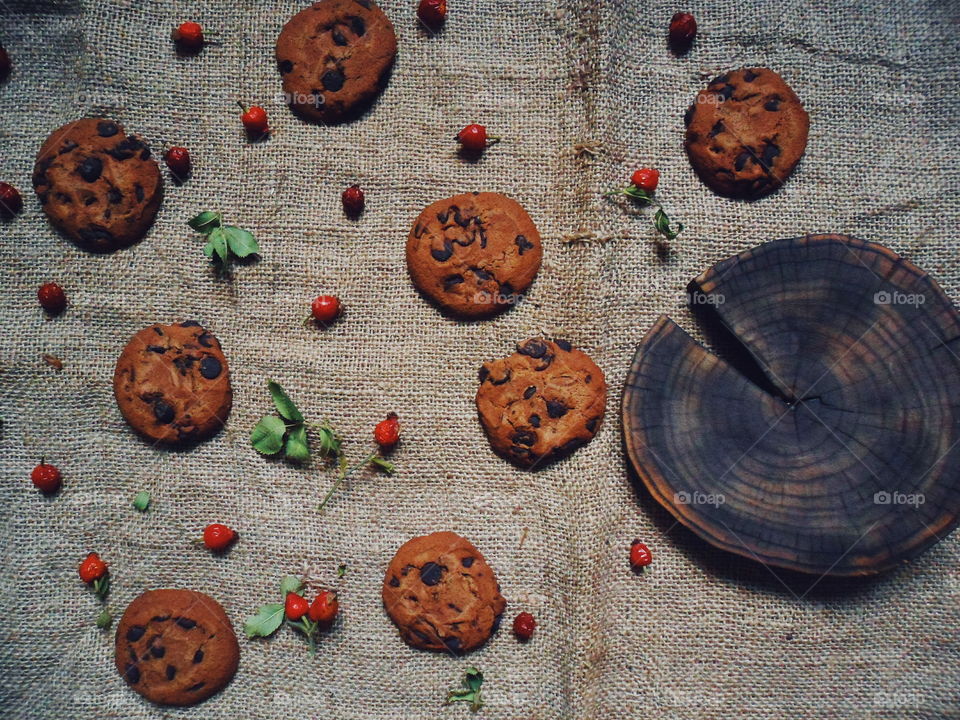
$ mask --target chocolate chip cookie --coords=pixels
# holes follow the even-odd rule
[[[542,260],[542,247],[539,233],[526,211],[516,201],[497,193],[485,192],[459,195],[430,204],[418,217],[408,238],[406,253],[409,271],[416,287],[442,309],[462,318],[488,317],[522,300],[524,291],[529,287],[538,271]]]
[[[122,677],[134,690],[155,703],[166,705],[191,705],[210,697],[228,684],[237,670],[239,659],[239,645],[231,624],[223,609],[215,600],[200,592],[178,589],[159,589],[145,592],[130,603],[117,626],[115,641],[115,664]]]
[[[384,606],[406,642],[419,649],[458,654],[467,652],[482,646],[497,629],[506,604],[495,575],[478,549],[467,540],[451,532],[436,532],[429,535],[411,539],[400,547],[387,569],[382,591]]]
[[[606,386],[603,372],[587,355],[563,340],[530,339],[518,345],[516,353],[506,358],[483,364],[479,372],[480,385],[476,397],[479,418],[494,450],[520,466],[529,468],[561,457],[592,440],[605,414]]]
[[[702,180],[717,193],[732,197],[752,199],[771,193],[781,186],[793,171],[805,151],[809,127],[809,118],[798,97],[779,75],[766,68],[744,68],[717,77],[700,93],[685,115],[687,128],[685,145],[692,165]]]
[[[70,123],[53,132],[42,146],[38,154],[33,175],[33,186],[41,204],[52,224],[83,248],[97,252],[110,252],[130,245],[142,239],[154,221],[163,195],[162,176],[148,146],[136,135],[126,135],[121,125],[106,118],[87,118]]]
[[[381,92],[393,63],[397,47],[395,32],[391,22],[372,0],[320,0],[291,18],[281,32],[276,45],[276,57],[286,99],[293,109],[308,119],[329,123],[337,123],[354,117],[367,107]]]
[[[199,440],[214,434],[225,422],[232,406],[232,391],[227,363],[217,339],[195,322],[189,321],[174,325],[153,325],[139,331],[129,342],[117,362],[114,379],[114,393],[123,416],[134,429],[152,440],[168,444],[175,444]]]

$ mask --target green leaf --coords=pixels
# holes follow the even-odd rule
[[[464,680],[464,684],[467,689],[455,690],[449,691],[447,701],[448,705],[455,702],[470,702],[470,709],[474,712],[478,711],[483,705],[481,697],[481,688],[483,681],[483,676],[481,672],[475,668],[471,667],[466,669],[466,676]]]
[[[670,222],[669,218],[664,211],[660,207],[655,214],[654,219],[655,228],[669,240],[675,239],[683,229],[683,223],[677,223],[677,230],[673,231],[670,226]]]
[[[109,610],[105,608],[101,612],[98,616],[96,620],[96,626],[101,629],[108,628],[111,624],[113,619],[111,614]]]
[[[222,217],[219,212],[206,211],[200,213],[188,221],[188,225],[195,230],[205,235],[215,228],[220,226]]]
[[[260,249],[258,244],[252,233],[236,226],[226,225],[223,229],[229,248],[233,254],[240,258],[243,258],[255,253],[258,253]]]
[[[638,187],[632,185],[623,190],[623,194],[641,202],[646,203],[652,202],[653,198],[652,194]]]
[[[244,630],[248,639],[256,637],[267,637],[274,633],[280,626],[284,617],[284,605],[280,603],[271,603],[262,606],[255,615],[247,619],[244,626]]]
[[[338,567],[337,572],[337,578],[343,578],[347,570],[347,566],[345,563],[341,563]]]
[[[290,430],[286,440],[285,449],[285,455],[287,459],[296,462],[304,462],[309,459],[310,453],[305,426],[299,425]]]
[[[472,691],[477,692],[479,691],[484,679],[481,671],[473,667],[468,667],[465,672],[466,674],[466,684]]]
[[[221,264],[226,265],[228,258],[228,250],[226,236],[222,228],[218,227],[212,230],[208,236],[208,242],[204,248],[204,252],[207,256],[212,258],[215,253],[218,257]]]
[[[146,491],[139,491],[133,499],[133,505],[139,512],[145,512],[148,508],[151,501],[151,495]]]
[[[273,455],[279,452],[283,446],[283,438],[286,431],[286,426],[280,418],[271,415],[264,416],[251,432],[250,440],[254,448],[262,454]]]
[[[288,593],[293,593],[302,594],[303,583],[299,578],[289,575],[282,578],[280,585],[281,596],[285,598]]]
[[[290,398],[279,384],[273,381],[268,381],[267,385],[275,406],[280,415],[291,422],[300,423],[304,422],[304,417]]]
[[[371,459],[371,463],[376,466],[383,470],[389,474],[393,474],[395,470],[395,464],[381,457],[377,456]]]
[[[333,428],[325,424],[319,428],[317,432],[320,442],[320,453],[325,456],[334,455],[339,455],[341,447],[342,441]]]

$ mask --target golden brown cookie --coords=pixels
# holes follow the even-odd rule
[[[293,109],[310,120],[334,123],[352,118],[369,105],[381,92],[393,63],[397,47],[395,32],[389,19],[372,0],[320,0],[291,18],[282,30],[276,45],[276,57],[286,99]]]
[[[129,342],[117,362],[114,379],[114,393],[123,416],[134,429],[152,440],[169,444],[196,441],[212,435],[224,424],[232,406],[232,392],[227,362],[217,339],[195,322],[188,321],[174,325],[153,325],[139,331]]]
[[[130,603],[117,626],[115,641],[115,661],[118,672],[134,690],[155,703],[166,705],[191,705],[210,697],[228,684],[237,670],[239,659],[239,646],[231,624],[222,607],[215,600],[200,592],[178,589],[159,589],[145,592]]]
[[[484,364],[479,371],[480,385],[476,397],[479,418],[494,450],[504,457],[523,467],[532,467],[562,457],[591,440],[597,432],[605,410],[606,386],[603,372],[587,355],[563,340],[530,339],[518,345],[516,354]]]
[[[809,117],[793,90],[774,72],[765,68],[743,68],[715,78],[698,96],[685,115],[686,131],[686,148],[692,165],[703,181],[717,193],[731,197],[756,198],[775,191],[786,181],[805,152],[809,127]]]
[[[161,174],[148,146],[135,135],[125,135],[123,127],[111,120],[103,118],[87,118],[70,123],[53,132],[41,147],[37,157],[33,177],[33,187],[50,222],[83,248],[98,252],[109,252],[132,244],[142,239],[153,222],[161,202],[163,193]]]
[[[420,649],[458,654],[467,652],[483,645],[497,628],[506,605],[495,575],[478,549],[467,540],[451,532],[436,532],[430,535],[413,538],[400,547],[387,569],[382,590],[383,604],[407,644]]]
[[[516,201],[497,193],[485,192],[462,194],[433,203],[420,214],[411,230],[406,247],[407,263],[413,282],[421,292],[443,309],[458,317],[471,318],[487,317],[523,300],[522,293],[530,286],[540,267],[542,256],[541,237],[528,213]]]

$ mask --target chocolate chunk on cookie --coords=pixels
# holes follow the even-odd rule
[[[369,105],[381,92],[393,63],[397,47],[395,32],[391,22],[372,0],[320,0],[291,18],[281,32],[276,45],[276,57],[286,99],[293,109],[308,119],[329,123],[341,122],[355,116]]]
[[[119,123],[103,118],[87,118],[70,123],[53,132],[41,147],[34,168],[33,185],[44,211],[53,225],[83,248],[97,252],[109,252],[138,242],[152,225],[162,199],[162,176],[148,146],[135,135],[126,135]]]
[[[227,362],[215,337],[194,321],[169,326],[155,325],[140,330],[130,341],[117,362],[114,379],[114,393],[123,416],[134,429],[152,440],[168,444],[176,444],[200,440],[213,434],[224,424],[232,406],[232,392]]]
[[[518,345],[516,354],[484,364],[479,371],[480,385],[476,397],[479,418],[493,448],[497,453],[523,467],[533,467],[564,456],[590,441],[597,432],[605,410],[606,386],[603,372],[587,355],[563,340],[530,339]]]
[[[522,300],[522,294],[531,284],[540,267],[542,256],[540,235],[526,211],[515,201],[496,192],[462,194],[433,203],[422,212],[414,224],[407,242],[406,253],[409,271],[416,287],[441,308],[456,316],[467,318],[488,317]]]
[[[766,68],[745,68],[717,77],[700,93],[685,115],[687,127],[685,144],[692,165],[702,180],[716,192],[725,196],[752,199],[771,193],[781,186],[793,171],[805,151],[809,127],[809,118],[798,97],[779,75]]]
[[[387,612],[408,644],[419,649],[457,654],[468,652],[483,645],[497,628],[506,604],[493,571],[477,548],[467,540],[451,532],[436,532],[430,535],[413,538],[400,547],[387,569],[382,590],[383,602]]]
[[[234,677],[239,661],[239,646],[231,624],[222,607],[215,600],[200,592],[178,589],[159,589],[145,592],[130,603],[117,626],[115,641],[115,661],[117,670],[128,684],[141,695],[158,704],[183,706],[197,703],[220,691]]]

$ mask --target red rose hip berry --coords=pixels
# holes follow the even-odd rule
[[[4,182],[0,182],[0,217],[6,219],[10,219],[20,212],[23,206],[21,194],[14,186]]]
[[[338,298],[335,296],[322,295],[315,298],[311,305],[311,313],[316,322],[324,326],[332,324],[339,316],[342,310],[341,304]]]
[[[461,129],[455,139],[460,143],[463,150],[476,153],[482,152],[486,147],[500,141],[499,137],[488,136],[485,126],[477,124],[470,124]]]
[[[204,35],[201,25],[195,22],[184,22],[172,31],[171,36],[172,40],[180,47],[187,50],[194,51],[200,50],[204,44]]]
[[[363,190],[356,183],[348,188],[343,192],[341,197],[344,210],[347,215],[351,217],[356,217],[360,215],[364,209],[365,205],[365,199]]]
[[[80,564],[78,569],[79,575],[82,581],[88,584],[92,583],[101,578],[107,573],[107,567],[98,554],[92,551]]]
[[[633,568],[637,569],[645,567],[650,565],[652,561],[652,554],[649,548],[637,538],[631,545],[630,552],[630,563]]]
[[[61,487],[62,481],[62,475],[58,468],[51,464],[47,464],[43,460],[31,471],[31,482],[42,492],[48,494],[56,492]]]
[[[67,301],[65,294],[61,286],[56,283],[51,282],[43,285],[38,289],[37,295],[39,303],[46,312],[52,315],[56,315],[60,313],[65,309]]]
[[[515,617],[513,625],[513,632],[518,639],[525,642],[531,638],[534,632],[536,624],[533,615],[527,612],[521,612]]]
[[[669,31],[668,35],[671,48],[679,54],[686,52],[692,44],[696,36],[697,30],[697,24],[694,16],[688,13],[678,12],[672,18],[669,27]]]
[[[444,21],[447,13],[447,4],[446,0],[421,0],[418,7],[417,14],[420,20],[426,25],[431,28],[439,27]]]
[[[651,168],[642,168],[634,172],[631,177],[631,183],[637,188],[651,194],[654,193],[658,184],[660,174],[658,170]]]
[[[336,593],[326,590],[319,593],[309,608],[308,615],[310,620],[325,626],[332,624],[339,610],[339,605]]]
[[[268,118],[265,110],[259,106],[253,106],[246,108],[243,104],[238,102],[243,112],[241,116],[241,121],[248,135],[252,138],[257,138],[269,132]]]
[[[375,442],[379,445],[382,450],[388,450],[398,443],[400,435],[399,420],[397,414],[390,412],[386,418],[375,426],[374,433]]]
[[[203,541],[205,546],[210,550],[216,552],[221,552],[225,550],[237,539],[238,535],[234,530],[223,524],[216,523],[206,526],[203,532]]]
[[[310,606],[307,600],[301,596],[292,592],[286,594],[285,603],[285,614],[288,619],[293,620],[298,620],[308,613]]]
[[[164,157],[166,164],[177,181],[181,182],[187,178],[191,173],[192,168],[191,159],[188,149],[184,147],[175,146],[167,150]]]

